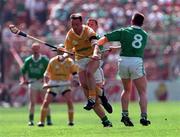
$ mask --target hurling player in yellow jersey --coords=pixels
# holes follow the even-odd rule
[[[74,111],[72,99],[71,94],[71,82],[70,80],[72,76],[72,78],[77,80],[77,73],[78,69],[77,65],[75,65],[73,60],[70,58],[62,58],[62,55],[57,55],[51,59],[49,63],[45,73],[44,74],[44,86],[46,86],[48,85],[49,87],[45,96],[43,103],[41,107],[41,111],[40,120],[38,124],[39,127],[43,127],[44,126],[45,118],[46,117],[49,104],[52,102],[57,93],[62,93],[60,94],[64,97],[67,104],[68,110],[68,124],[69,126],[73,126],[74,125],[73,121],[74,117]]]
[[[100,67],[99,55],[98,54],[99,48],[96,43],[97,39],[96,34],[91,28],[86,25],[83,25],[82,21],[82,17],[80,13],[75,13],[70,16],[71,28],[68,32],[66,36],[65,42],[65,46],[66,50],[71,52],[75,52],[75,60],[76,60],[79,67],[79,79],[84,92],[88,99],[88,100],[87,104],[83,107],[85,108],[83,109],[90,110],[93,108],[97,115],[101,118],[103,126],[106,127],[112,127],[112,124],[108,119],[101,105],[100,104],[98,96],[96,94],[96,82],[94,76],[95,71]],[[64,58],[68,56],[69,55],[65,54],[63,56]]]

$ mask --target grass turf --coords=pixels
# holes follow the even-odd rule
[[[113,122],[113,128],[103,128],[101,122],[98,118],[93,111],[87,111],[83,110],[83,104],[75,104],[75,126],[71,127],[67,126],[67,119],[66,104],[52,104],[51,106],[52,114],[53,126],[46,126],[41,128],[36,126],[37,125],[30,127],[27,125],[28,121],[28,115],[27,106],[19,108],[4,108],[0,107],[0,137],[171,137],[180,136],[180,120],[179,116],[180,112],[179,105],[180,107],[180,102],[164,102],[160,103],[155,102],[149,103],[148,108],[149,114],[149,118],[152,124],[148,127],[144,127],[139,124],[139,108],[138,103],[131,103],[129,110],[130,116],[135,126],[133,127],[125,127],[120,121],[121,111],[119,103],[112,103],[114,111],[112,114],[108,114],[109,119]],[[38,121],[39,117],[39,112],[40,106],[37,106],[35,116],[35,125]]]

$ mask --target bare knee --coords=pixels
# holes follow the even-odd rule
[[[42,106],[44,108],[48,108],[49,107],[49,103],[50,103],[48,100],[44,100]]]
[[[123,90],[122,93],[124,95],[130,95],[131,93],[131,91],[129,90]]]
[[[67,105],[69,109],[73,109],[73,103],[71,99],[67,99],[69,100],[66,100]]]
[[[142,98],[146,98],[147,94],[146,96],[146,91],[144,90],[140,91],[138,91],[139,97]]]
[[[30,107],[33,108],[35,107],[35,102],[30,102]]]

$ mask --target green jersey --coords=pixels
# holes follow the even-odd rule
[[[130,27],[122,28],[111,32],[106,34],[105,35],[105,36],[110,42],[115,41],[119,41],[121,44],[121,51],[120,55],[122,56],[133,57],[139,57],[143,58],[144,54],[144,49],[146,45],[147,41],[147,34],[144,30],[137,26],[132,26]]]
[[[21,69],[22,74],[27,74],[28,78],[33,79],[39,79],[43,78],[44,73],[48,64],[49,60],[46,56],[42,55],[41,54],[38,60],[36,60],[32,57],[34,56],[30,56],[26,58],[23,66]]]

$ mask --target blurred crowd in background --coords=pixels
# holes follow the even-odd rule
[[[3,70],[4,77],[2,82],[7,84],[2,84],[1,89],[10,89],[15,83],[19,82],[20,72],[19,65],[15,58],[16,52],[22,59],[22,60],[31,54],[30,47],[31,47],[32,41],[22,37],[16,36],[9,31],[8,24],[15,24],[22,30],[33,36],[41,39],[53,45],[58,45],[59,43],[63,43],[66,34],[70,27],[69,22],[69,17],[71,13],[80,12],[84,16],[84,24],[88,18],[91,17],[98,19],[99,25],[98,34],[102,35],[105,33],[119,28],[128,26],[133,13],[137,11],[142,12],[145,16],[145,23],[143,27],[149,34],[149,39],[147,47],[145,51],[145,66],[148,80],[175,80],[180,79],[180,0],[97,0],[75,0],[0,0],[0,21],[1,39],[0,43],[1,55],[1,70]],[[112,52],[105,56],[105,62],[103,67],[105,75],[107,81],[118,79],[116,60],[117,52]],[[47,55],[50,59],[55,54],[49,49],[51,48],[42,45],[42,53]]]

